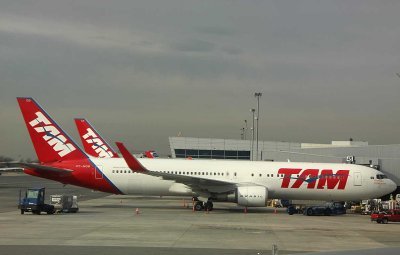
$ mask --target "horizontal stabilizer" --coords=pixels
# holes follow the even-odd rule
[[[49,171],[59,173],[72,173],[73,171],[73,170],[61,168],[58,168],[50,166],[36,164],[30,163],[21,163],[21,165],[31,169]]]

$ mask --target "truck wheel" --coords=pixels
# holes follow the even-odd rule
[[[375,221],[379,224],[383,223],[382,222],[382,220],[380,219],[378,219]]]
[[[307,216],[309,216],[313,215],[313,210],[310,208],[308,208],[306,212]]]
[[[24,214],[24,210],[22,208],[21,210],[21,214]]]
[[[383,218],[382,221],[383,224],[387,224],[388,223],[388,219],[387,218]]]

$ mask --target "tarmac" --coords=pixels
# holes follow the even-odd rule
[[[2,174],[0,180],[0,253],[9,255],[26,253],[43,255],[52,254],[110,254],[114,255],[125,254],[239,254],[271,254],[272,245],[277,245],[280,254],[288,254],[332,252],[328,254],[400,254],[400,223],[379,224],[371,223],[368,216],[351,214],[336,216],[318,216],[288,215],[284,209],[278,209],[276,214],[273,208],[249,208],[247,213],[233,203],[214,203],[215,210],[211,212],[192,212],[190,198],[174,197],[153,197],[110,195],[72,186],[66,186],[47,180],[20,174]],[[20,188],[45,186],[48,194],[75,194],[79,196],[79,212],[74,214],[34,215],[28,213],[21,215],[16,205]]]

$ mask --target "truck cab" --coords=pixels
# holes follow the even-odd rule
[[[20,192],[20,196],[18,208],[19,209],[21,210],[21,214],[24,214],[26,212],[31,212],[34,214],[41,214],[42,211],[47,213],[48,214],[52,214],[56,211],[54,211],[54,206],[46,204],[45,203],[45,188],[31,188],[26,190],[25,195],[23,198],[21,195],[21,190]]]

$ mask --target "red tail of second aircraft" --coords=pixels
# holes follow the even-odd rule
[[[112,148],[100,135],[86,119],[76,118],[75,123],[79,133],[85,152],[94,157],[105,158],[118,158],[118,155]]]

